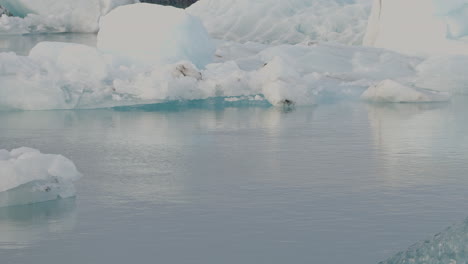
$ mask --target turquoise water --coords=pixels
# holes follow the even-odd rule
[[[449,104],[421,104],[375,105],[358,102],[338,102],[312,107],[299,107],[295,109],[279,109],[263,105],[219,105],[208,102],[169,104],[151,107],[72,111],[0,112],[0,148],[10,149],[22,146],[37,148],[43,152],[63,154],[73,160],[84,176],[77,184],[77,198],[26,206],[0,209],[0,264],[45,263],[49,264],[154,263],[356,263],[376,263],[466,217],[468,157],[468,98],[461,97]]]

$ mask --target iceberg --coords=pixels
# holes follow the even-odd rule
[[[174,63],[184,60],[190,61],[198,67],[203,67],[207,64],[212,61],[216,47],[199,19],[188,14],[184,10],[173,7],[142,3],[117,8],[101,19],[101,24],[97,39],[97,46],[100,50],[128,57],[149,64],[165,64]]]
[[[332,42],[346,44],[360,45],[364,36],[371,5],[369,0],[265,0],[260,1],[240,0],[204,0],[197,2],[188,8],[188,12],[201,18],[204,24],[210,33],[215,38],[245,43],[251,41],[270,44],[293,44],[313,42]]]
[[[371,14],[369,19],[368,26],[364,40],[364,45],[390,49],[404,53],[421,55],[425,56],[430,55],[468,54],[468,0],[414,0],[410,1],[402,0],[374,0]]]
[[[427,58],[402,55],[394,52],[375,48],[331,44],[271,46],[251,43],[242,44],[230,42],[218,43],[213,62],[201,67],[187,60],[164,64],[146,64],[137,59],[79,44],[43,42],[35,46],[28,56],[19,56],[13,53],[0,53],[0,110],[18,109],[23,110],[82,109],[153,104],[172,101],[205,99],[219,97],[252,97],[259,96],[275,106],[320,104],[324,100],[341,100],[345,98],[360,100],[360,96],[368,89],[384,81],[391,80],[399,84],[400,98],[407,97],[414,93],[423,93],[433,90],[423,101],[440,101],[444,94],[458,93],[466,91],[467,78],[465,74],[460,74],[468,58],[464,56],[453,57]],[[437,82],[426,82],[431,77]],[[389,85],[385,88],[387,95]],[[444,74],[443,78],[436,73]]]
[[[468,218],[464,222],[451,226],[442,232],[437,234],[432,238],[416,244],[404,251],[399,253],[387,260],[379,263],[380,264],[444,264],[467,263],[468,259]]]
[[[436,102],[445,102],[450,100],[450,94],[448,93],[415,87],[408,86],[392,80],[385,80],[375,85],[370,87],[360,96],[365,100],[375,102],[399,103]]]
[[[99,19],[116,7],[122,5],[137,3],[140,0],[79,0],[81,1],[65,0],[58,1],[52,0],[0,0],[0,5],[4,6],[15,17],[9,17],[3,16],[0,20],[0,34],[11,34],[71,32],[92,33],[99,31]]]
[[[35,203],[53,200],[60,198],[67,198],[75,195],[75,191],[73,182],[79,178],[80,174],[72,161],[60,155],[43,154],[39,151],[35,149],[23,147],[9,151],[5,150],[0,150],[0,207]]]

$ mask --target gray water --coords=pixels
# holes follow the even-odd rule
[[[0,264],[43,264],[211,263],[235,264],[254,263],[348,263],[354,264],[376,263],[468,216],[466,209],[468,182],[468,98],[461,98],[447,104],[397,104],[375,105],[358,102],[337,102],[315,107],[299,107],[290,111],[264,106],[248,106],[230,107],[207,102],[185,106],[177,105],[140,109],[118,109],[73,111],[0,112],[0,148],[10,149],[22,146],[37,148],[46,153],[62,154],[73,160],[84,176],[77,183],[77,198],[32,205],[0,209]]]

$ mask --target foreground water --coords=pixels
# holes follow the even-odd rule
[[[71,158],[84,175],[77,184],[77,198],[32,205],[0,209],[0,263],[12,264],[35,263],[59,264],[152,263],[376,263],[466,217],[468,157],[468,98],[460,97],[448,104],[397,104],[375,105],[358,102],[337,102],[319,106],[293,109],[279,109],[261,105],[230,106],[217,100],[185,104],[174,104],[136,109],[73,111],[0,112],[0,150],[26,146],[37,148],[46,153],[59,153]],[[38,40],[51,40],[46,36],[0,38],[6,49],[24,53]],[[56,35],[61,41],[92,42],[93,36]]]
[[[185,109],[179,107],[144,111],[103,110],[83,111],[0,112],[0,146],[8,149],[25,145],[40,149],[47,153],[61,153],[73,159],[84,175],[77,185],[78,195],[76,199],[0,210],[0,255],[3,263],[128,263],[132,262],[189,263],[375,263],[465,217],[466,191],[468,166],[466,162],[468,145],[466,114],[466,100],[440,105],[371,105],[360,103],[338,103],[311,108],[300,108],[290,112],[264,107],[214,108],[202,105]]]

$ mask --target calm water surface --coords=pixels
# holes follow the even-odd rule
[[[73,160],[84,176],[77,184],[77,198],[26,206],[0,209],[0,264],[24,264],[181,263],[221,263],[225,264],[254,263],[349,263],[353,264],[376,263],[468,216],[467,204],[468,176],[468,98],[460,98],[449,104],[421,104],[373,105],[357,102],[341,102],[286,111],[269,107],[215,107],[209,103],[185,107],[176,106],[141,110],[40,111],[34,112],[0,112],[0,148],[35,147],[46,153],[60,153]]]

